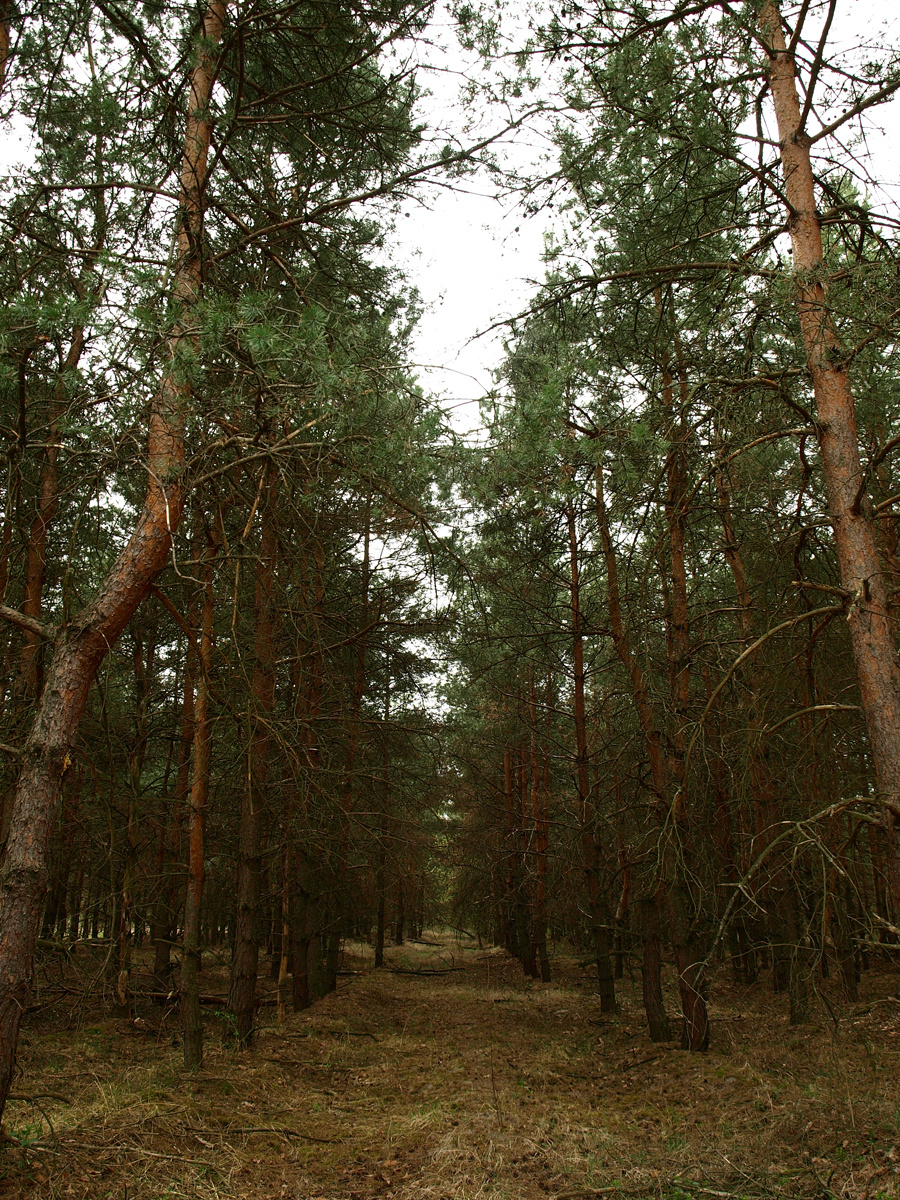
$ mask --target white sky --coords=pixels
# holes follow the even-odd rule
[[[415,359],[426,387],[441,396],[459,433],[479,427],[478,401],[492,386],[492,373],[502,359],[502,330],[478,339],[478,332],[522,310],[534,289],[529,280],[540,280],[545,272],[541,259],[545,222],[525,219],[521,212],[490,197],[487,182],[440,194],[430,209],[407,205],[410,215],[398,222],[396,254],[405,263],[427,306],[415,340]],[[840,0],[828,39],[833,51],[857,51],[867,43],[880,52],[891,45],[900,52],[900,0]],[[895,99],[870,113],[867,148],[871,156],[869,167],[872,177],[887,185],[882,200],[900,195],[900,99]],[[435,26],[436,51],[429,61],[446,73],[425,80],[434,97],[426,111],[448,112],[458,83],[469,68],[464,56],[452,46],[452,30]],[[525,160],[534,155],[536,138],[523,132],[513,153]],[[807,37],[813,37],[821,23],[821,12],[808,18]]]
[[[397,257],[407,265],[427,307],[415,337],[415,364],[428,391],[440,395],[445,408],[453,411],[453,425],[461,433],[480,425],[477,401],[492,387],[492,370],[502,361],[502,329],[478,338],[477,333],[521,310],[534,287],[526,281],[542,279],[543,230],[540,222],[523,220],[521,216],[487,195],[473,193],[442,193],[431,210],[412,210],[399,231],[402,238]]]
[[[427,308],[415,337],[414,362],[427,389],[440,395],[458,433],[479,427],[478,401],[492,387],[492,373],[502,359],[502,329],[482,338],[476,336],[491,325],[522,310],[544,272],[541,256],[547,219],[528,219],[509,202],[504,204],[491,196],[489,180],[461,181],[457,190],[439,190],[427,208],[417,203],[404,204],[391,250],[418,289]],[[467,75],[480,71],[476,60],[467,59],[456,44],[452,23],[440,11],[429,32],[433,46],[428,55],[429,70],[420,81],[432,93],[422,110],[430,121],[445,124],[462,137],[463,115],[455,99]],[[839,0],[829,39],[833,51],[868,44],[880,52],[890,45],[900,51],[900,0]],[[900,100],[894,100],[872,112],[867,140],[873,178],[886,182],[889,194],[900,197]],[[524,130],[502,151],[522,166],[546,150],[535,131]],[[14,126],[0,142],[0,169],[29,152]],[[484,112],[478,133],[502,124],[504,114]],[[509,38],[522,37],[521,7],[511,17]],[[810,17],[810,37],[816,27]]]

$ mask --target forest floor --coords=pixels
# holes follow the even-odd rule
[[[447,935],[426,935],[428,941],[389,950],[391,969],[371,970],[371,950],[349,946],[338,992],[276,1027],[274,1007],[262,1008],[264,1027],[253,1050],[237,1054],[227,1046],[227,1017],[213,1010],[207,1017],[207,1049],[204,1069],[188,1074],[181,1065],[178,1015],[145,1004],[136,1023],[106,1017],[83,1001],[71,1008],[72,967],[44,983],[45,1008],[26,1020],[0,1168],[0,1196],[125,1200],[245,1198],[257,1200],[567,1200],[596,1195],[683,1200],[730,1197],[873,1200],[900,1196],[900,982],[897,967],[867,971],[858,1004],[840,1006],[834,980],[820,980],[816,1021],[800,1028],[787,1025],[785,998],[772,996],[765,980],[751,990],[714,982],[712,1049],[694,1056],[646,1038],[637,980],[621,980],[619,1014],[601,1016],[591,977],[573,958],[553,958],[557,977],[551,985],[528,981],[507,954]],[[209,962],[203,988],[223,992],[224,966]]]

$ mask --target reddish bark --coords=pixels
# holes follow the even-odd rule
[[[21,1016],[26,1006],[47,879],[47,855],[60,800],[63,778],[71,763],[71,752],[92,682],[103,659],[122,632],[167,559],[183,507],[184,423],[190,392],[173,365],[180,339],[189,335],[185,318],[199,295],[201,282],[202,198],[211,133],[208,109],[215,72],[214,48],[221,39],[225,0],[211,0],[206,13],[192,73],[181,178],[179,223],[173,287],[174,299],[183,312],[170,337],[171,368],[166,370],[150,407],[147,456],[148,482],[141,514],[130,538],[93,601],[64,628],[55,645],[35,720],[22,753],[22,766],[10,808],[9,832],[0,875],[0,1112],[2,1116],[13,1073]]]
[[[818,217],[809,136],[803,127],[794,56],[786,44],[777,0],[765,0],[760,10],[759,27],[768,47],[770,88],[777,122],[796,285],[796,306],[815,398],[821,458],[842,585],[851,597],[846,616],[868,732],[877,789],[886,802],[884,824],[888,853],[888,880],[895,911],[900,913],[900,738],[900,675],[892,633],[885,579],[877,550],[875,526],[868,497],[861,494],[862,471],[857,433],[855,405],[845,359],[828,305],[820,221]]]
[[[598,463],[595,474],[595,510],[607,573],[607,599],[610,630],[615,650],[630,679],[633,702],[644,739],[651,770],[651,783],[657,817],[664,821],[667,815],[666,799],[669,781],[658,728],[645,672],[632,649],[622,610],[616,554],[610,533],[604,494],[602,465]],[[670,1040],[671,1033],[663,1002],[661,979],[661,955],[659,935],[661,894],[655,886],[639,897],[638,906],[641,915],[643,996],[650,1037],[655,1041]]]

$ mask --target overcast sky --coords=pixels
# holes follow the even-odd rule
[[[478,401],[492,385],[492,372],[502,358],[502,331],[479,339],[476,333],[521,310],[534,288],[526,281],[543,278],[541,256],[546,221],[525,219],[521,212],[490,197],[487,182],[440,194],[429,209],[407,205],[397,228],[397,257],[407,265],[427,307],[417,334],[414,353],[425,386],[443,396],[445,407],[452,410],[454,427],[461,432],[479,426]],[[858,53],[861,46],[900,48],[900,0],[839,0],[828,43],[836,50]],[[900,198],[900,100],[894,100],[873,111],[867,136],[871,176],[885,183],[889,194]],[[435,25],[435,51],[429,60],[440,72],[428,76],[426,84],[434,94],[432,109],[444,120],[460,81],[473,67],[455,47],[449,24]],[[526,131],[520,138],[523,161],[541,149],[537,139]]]
[[[413,357],[426,388],[441,395],[458,431],[478,428],[478,401],[491,388],[493,371],[502,358],[502,330],[481,338],[478,332],[522,310],[544,270],[541,260],[547,217],[529,220],[510,202],[502,203],[492,196],[488,180],[462,181],[456,189],[437,192],[429,206],[404,204],[391,249],[393,257],[408,269],[410,280],[419,288],[426,310],[416,336]],[[446,8],[440,7],[429,34],[432,44],[421,83],[432,95],[422,106],[423,119],[461,133],[466,118],[457,102],[460,87],[468,76],[479,71],[477,60],[460,52]],[[854,51],[867,44],[875,51],[900,46],[900,0],[839,0],[829,39],[833,50]],[[871,175],[887,184],[890,195],[900,198],[900,99],[875,109],[867,137]],[[502,151],[521,164],[535,160],[547,148],[535,131],[525,129]],[[0,140],[0,169],[25,149],[14,128],[11,136]],[[480,132],[503,125],[503,113],[482,112]],[[508,25],[510,39],[522,38],[522,23]],[[510,21],[525,10],[517,1]]]

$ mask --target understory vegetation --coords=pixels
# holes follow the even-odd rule
[[[716,1031],[708,1054],[690,1055],[646,1036],[637,963],[630,963],[619,989],[621,1011],[603,1015],[587,965],[562,947],[553,947],[554,982],[529,981],[505,950],[480,946],[468,936],[427,931],[422,940],[389,949],[383,969],[373,970],[373,947],[348,940],[335,993],[279,1024],[274,983],[263,985],[259,1035],[250,1051],[235,1052],[233,1026],[221,1000],[227,988],[227,954],[208,956],[203,985],[219,993],[220,1004],[206,1006],[207,1048],[203,1069],[184,1072],[178,1007],[141,1002],[134,1022],[111,1018],[92,984],[101,952],[79,948],[72,968],[48,968],[22,1056],[33,1098],[16,1092],[7,1109],[6,1191],[38,1198],[164,1197],[335,1200],[489,1197],[495,1200],[588,1200],[592,1195],[692,1200],[713,1196],[765,1200],[893,1198],[900,1179],[900,1123],[895,1084],[899,1054],[896,973],[877,968],[866,974],[866,1002],[844,1006],[836,980],[816,980],[819,1015],[801,1030],[788,1027],[786,998],[772,998],[767,980],[750,987],[717,976],[712,1011]],[[669,974],[664,992],[671,1007],[679,1002]]]

